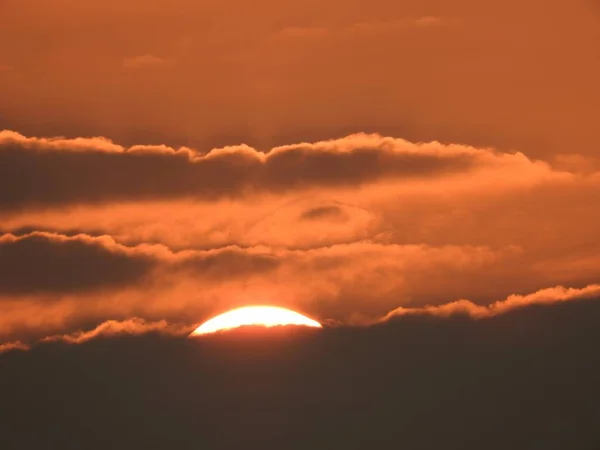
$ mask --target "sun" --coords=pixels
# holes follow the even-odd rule
[[[318,322],[292,310],[280,307],[268,306],[248,306],[234,309],[209,319],[193,331],[189,336],[197,336],[231,329],[249,325],[269,327],[288,325],[292,325],[322,328],[322,325]]]

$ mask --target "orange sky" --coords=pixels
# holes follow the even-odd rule
[[[0,125],[31,135],[105,135],[125,144],[153,143],[207,148],[244,142],[265,149],[275,145],[340,137],[350,132],[379,132],[416,141],[438,140],[521,150],[543,158],[559,153],[594,154],[597,107],[600,103],[600,15],[593,0],[514,0],[487,2],[471,0],[441,1],[343,0],[282,1],[112,0],[3,0],[0,4],[0,112]]]
[[[65,334],[113,320],[192,325],[211,314],[240,305],[270,302],[301,310],[318,319],[344,323],[371,323],[396,312],[448,305],[462,299],[475,311],[517,294],[529,299],[550,291],[552,302],[594,293],[600,278],[600,150],[597,136],[600,95],[600,11],[592,0],[473,1],[310,0],[305,2],[154,0],[0,0],[0,131],[0,176],[0,343]]]

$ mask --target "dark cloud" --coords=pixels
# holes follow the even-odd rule
[[[99,289],[126,285],[136,282],[149,272],[153,265],[153,259],[141,254],[136,255],[120,251],[117,246],[105,245],[103,238],[94,239],[83,237],[66,238],[65,236],[35,233],[21,237],[6,235],[0,237],[0,294],[17,294],[47,292],[66,292],[89,289]]]
[[[387,323],[365,328],[346,327],[321,330],[272,330],[266,333],[246,331],[204,339],[187,339],[152,335],[95,339],[75,346],[60,342],[39,345],[29,352],[9,352],[0,356],[0,420],[3,426],[0,442],[6,450],[38,448],[48,442],[63,449],[148,448],[220,448],[355,449],[382,448],[493,450],[541,448],[551,450],[594,450],[600,442],[596,416],[600,369],[599,342],[600,301],[594,300],[527,308],[481,321],[463,317],[403,316]]]
[[[301,218],[307,220],[335,219],[342,219],[347,218],[342,208],[334,205],[330,206],[323,206],[311,209],[308,210],[302,213]]]
[[[598,427],[600,312],[600,175],[597,154],[600,59],[598,0],[415,1],[371,0],[240,1],[154,0],[0,0],[0,131],[0,148],[0,449],[54,447],[62,449],[221,448],[479,450],[597,450],[600,446]],[[234,307],[259,303],[277,304],[306,314],[328,325],[323,329],[243,330],[196,340],[184,338],[199,321]]]
[[[527,295],[510,295],[505,299],[486,305],[478,305],[465,299],[432,306],[412,307],[398,307],[379,319],[355,320],[355,325],[370,326],[412,317],[431,317],[452,320],[462,317],[478,320],[482,319],[489,320],[497,316],[537,306],[549,306],[562,303],[576,303],[592,299],[597,299],[600,294],[600,285],[595,284],[579,289],[560,286],[543,289]],[[104,321],[102,319],[88,320],[90,325],[72,333],[64,324],[60,333],[44,336],[38,331],[38,337],[31,337],[27,343],[15,340],[2,343],[2,352],[17,349],[25,350],[35,341],[42,342],[61,341],[74,344],[80,344],[93,339],[113,336],[155,333],[176,336],[188,335],[199,323],[195,320],[179,321],[160,319],[145,319],[141,317],[130,317],[120,320],[111,319]],[[319,308],[322,313],[316,316],[324,325],[337,327],[347,325],[348,321],[341,321],[328,318],[322,314],[326,306]],[[353,299],[350,294],[343,302],[352,303]],[[165,314],[171,318],[177,316],[168,312]],[[360,305],[356,305],[355,311],[360,311]],[[122,310],[128,305],[122,304]]]
[[[332,186],[351,186],[390,178],[405,179],[455,174],[500,163],[491,152],[461,146],[445,147],[439,144],[420,146],[404,141],[372,135],[356,135],[335,141],[279,147],[266,154],[245,146],[218,149],[201,156],[190,150],[183,149],[176,151],[165,146],[124,148],[104,139],[76,139],[70,140],[28,139],[15,133],[5,132],[0,138],[0,207],[6,209],[22,208],[29,205],[38,206],[63,205],[72,203],[135,200],[155,200],[167,198],[209,198],[238,196],[253,191],[272,191],[280,193],[295,189]]]
[[[273,255],[234,247],[207,251],[193,251],[174,252],[161,245],[143,245],[128,247],[117,243],[108,236],[94,237],[82,234],[71,236],[40,232],[34,232],[23,236],[8,234],[0,236],[0,294],[66,293],[83,290],[97,290],[138,285],[143,281],[150,281],[150,275],[179,275],[186,274],[195,278],[217,282],[235,277],[257,274],[276,269],[281,262]]]
[[[247,252],[240,248],[232,249],[225,249],[216,252],[207,254],[202,252],[196,253],[192,252],[189,257],[185,258],[181,262],[173,264],[171,270],[177,271],[182,270],[191,272],[193,276],[200,277],[216,282],[221,281],[226,281],[232,277],[241,277],[264,273],[275,270],[280,266],[282,261],[275,254]]]
[[[420,314],[449,315],[460,313],[480,317],[490,316],[528,304],[566,301],[597,294],[597,256],[583,256],[534,266],[518,247],[397,245],[364,241],[302,249],[263,246],[241,247],[235,245],[205,250],[189,249],[175,251],[161,244],[123,245],[108,236],[94,237],[82,234],[73,236],[36,232],[23,236],[5,235],[0,238],[0,335],[3,340],[12,341],[40,335],[65,334],[88,323],[101,323],[110,319],[124,320],[136,315],[151,322],[163,319],[190,323],[234,307],[259,303],[269,303],[302,310],[318,319],[332,319],[345,323],[369,323],[377,320],[394,310],[390,315]],[[560,283],[573,288],[553,287]],[[527,295],[510,294],[533,292]]]

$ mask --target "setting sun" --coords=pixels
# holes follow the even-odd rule
[[[287,325],[294,325],[312,327],[318,328],[322,327],[320,323],[301,314],[291,310],[279,307],[267,306],[248,306],[234,309],[214,317],[205,322],[193,331],[190,336],[202,335],[249,325],[269,327]]]

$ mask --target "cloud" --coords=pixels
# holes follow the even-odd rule
[[[23,343],[19,341],[14,341],[16,342],[12,342],[0,343],[0,355],[7,352],[18,350],[25,351],[30,349],[30,345]]]
[[[564,153],[555,155],[552,162],[552,166],[560,170],[565,170],[578,173],[591,174],[600,171],[600,158],[597,156],[586,156],[575,153]]]
[[[319,188],[206,201],[190,199],[166,199],[141,202],[127,201],[36,209],[5,211],[0,227],[2,231],[22,234],[34,230],[51,230],[67,234],[85,233],[93,235],[111,234],[117,241],[131,245],[142,243],[162,243],[174,249],[198,248],[207,249],[231,245],[297,248],[321,247],[364,240],[401,244],[423,244],[435,246],[448,244],[502,247],[513,245],[531,249],[532,256],[540,261],[552,252],[554,261],[561,253],[565,258],[574,257],[571,247],[592,251],[596,237],[594,225],[600,218],[600,210],[588,207],[596,203],[600,190],[600,178],[565,172],[549,171],[535,165],[522,165],[521,170],[509,165],[504,168],[452,177],[429,177],[419,182],[391,179],[364,186],[345,186],[337,189]],[[320,220],[318,228],[305,214],[321,208],[338,208],[342,213],[336,219]]]
[[[378,448],[482,449],[530,450],[532,441],[541,448],[595,449],[598,441],[597,411],[600,301],[583,301],[529,308],[485,320],[404,318],[368,327],[337,327],[311,332],[263,336],[225,334],[214,339],[187,339],[156,333],[99,337],[77,345],[49,342],[34,346],[30,352],[0,355],[0,418],[4,448],[39,448],[49,441],[57,448],[105,449],[108,442],[118,442],[119,448],[175,448],[202,442],[206,448],[249,448],[330,449],[333,441],[336,448],[368,448],[376,438]],[[90,439],[90,431],[101,428],[102,437]]]
[[[150,333],[158,333],[172,336],[185,335],[189,334],[192,330],[189,326],[175,325],[168,324],[165,320],[153,322],[149,322],[143,319],[134,317],[130,319],[121,321],[115,320],[109,320],[102,323],[92,330],[88,331],[79,331],[67,334],[49,336],[42,339],[41,342],[53,342],[60,341],[71,344],[80,344],[96,338],[116,337],[125,335],[132,336]]]
[[[120,142],[160,142],[175,146],[219,146],[241,141],[262,149],[300,140],[311,142],[358,131],[376,131],[417,141],[439,140],[523,151],[541,158],[573,149],[590,155],[596,147],[596,112],[600,63],[595,59],[582,56],[598,54],[598,41],[593,34],[599,19],[590,8],[553,2],[542,15],[536,3],[525,5],[513,0],[500,7],[477,7],[472,0],[432,5],[383,2],[368,11],[335,3],[317,9],[305,3],[290,13],[288,6],[265,0],[252,11],[244,11],[246,21],[231,15],[229,3],[215,4],[212,14],[224,21],[221,27],[194,26],[206,18],[206,8],[189,0],[177,1],[177,7],[165,14],[164,5],[142,6],[143,2],[127,0],[126,5],[75,6],[66,1],[69,17],[61,17],[59,8],[30,6],[36,2],[9,0],[3,10],[5,25],[0,32],[0,54],[27,76],[2,78],[0,114],[4,125],[30,135],[106,135]],[[342,32],[343,39],[300,39],[312,43],[306,50],[287,42],[270,45],[274,31],[285,29],[321,28],[329,32],[363,22],[364,30],[401,29],[410,33]],[[147,56],[177,61],[172,70],[159,70],[160,77],[149,76],[145,70],[119,70],[125,58],[139,58]],[[444,26],[454,20],[466,24],[466,28],[423,27],[414,23],[421,17],[440,17]],[[552,22],[566,27],[559,43]],[[475,42],[465,37],[466,31],[480,38]],[[535,90],[525,80],[539,80]],[[45,31],[32,35],[32,26]],[[45,72],[43,83],[34,75]],[[535,53],[538,63],[532,64],[531,55]],[[539,52],[554,46],[558,50]],[[401,64],[394,55],[403,55]]]
[[[370,134],[351,135],[345,138],[280,146],[265,153],[244,145],[215,149],[206,153],[186,148],[175,149],[162,145],[123,147],[105,138],[29,138],[7,131],[1,133],[0,150],[0,180],[3,213],[0,261],[0,325],[2,339],[15,340],[85,328],[90,324],[133,317],[189,323],[232,307],[261,301],[299,309],[320,319],[352,323],[371,322],[397,307],[419,308],[446,304],[449,299],[464,298],[481,307],[512,293],[531,292],[557,284],[579,287],[598,282],[599,245],[595,225],[600,215],[588,207],[596,201],[600,187],[595,174],[534,160],[520,153],[508,153],[456,144],[418,143]]]
[[[234,307],[260,302],[302,309],[318,317],[350,320],[356,315],[372,318],[401,303],[421,301],[432,296],[443,297],[439,287],[427,288],[426,280],[433,277],[445,281],[444,294],[460,292],[468,277],[484,270],[493,273],[494,268],[518,256],[518,249],[446,246],[438,248],[421,245],[391,245],[366,241],[307,249],[291,249],[260,246],[244,248],[233,246],[215,249],[174,251],[161,244],[122,245],[107,236],[95,237],[84,235],[68,236],[36,232],[23,236],[5,235],[0,240],[0,254],[5,256],[0,287],[0,326],[2,337],[13,340],[42,333],[59,333],[87,322],[129,318],[133,315],[149,320],[175,320],[196,321],[206,315]],[[455,280],[457,273],[463,277]]]
[[[43,232],[34,232],[21,236],[9,234],[0,236],[0,294],[65,293],[82,290],[101,290],[140,284],[153,273],[184,272],[196,277],[215,280],[248,274],[264,272],[276,268],[278,263],[265,249],[244,249],[233,247],[203,251],[192,250],[175,252],[160,244],[129,247],[116,242],[109,236],[95,237],[83,234],[72,236]]]
[[[576,303],[588,300],[597,302],[600,297],[600,285],[595,284],[580,288],[567,288],[560,286],[543,289],[529,295],[510,295],[507,299],[487,305],[478,305],[468,300],[460,300],[434,306],[416,307],[401,307],[392,311],[382,318],[357,324],[353,324],[332,320],[320,320],[330,328],[342,327],[351,329],[356,326],[376,328],[387,323],[401,323],[402,318],[413,316],[425,318],[435,317],[449,321],[464,316],[474,320],[488,319],[501,315],[514,313],[519,310],[530,310],[535,306],[549,306],[562,303]],[[150,320],[138,317],[133,317],[121,320],[107,320],[90,329],[46,336],[29,342],[14,341],[0,344],[0,353],[16,350],[29,350],[32,343],[64,342],[70,344],[82,344],[94,339],[116,338],[126,336],[138,336],[146,334],[155,334],[174,337],[186,337],[200,324],[196,322],[174,322],[163,319],[157,320]]]
[[[342,208],[335,205],[329,206],[322,206],[314,208],[307,210],[302,213],[301,218],[305,220],[325,220],[329,219],[338,220],[343,220],[347,218]]]
[[[314,188],[333,188],[352,187],[384,181],[409,182],[432,179],[444,179],[485,172],[490,180],[509,171],[534,179],[557,176],[546,163],[530,160],[522,154],[500,154],[490,150],[458,145],[443,145],[439,143],[415,144],[403,140],[373,135],[360,134],[329,141],[281,146],[264,153],[244,145],[215,149],[203,155],[186,148],[176,150],[165,146],[137,146],[125,148],[102,138],[57,139],[27,138],[14,132],[0,132],[0,209],[16,209],[32,206],[44,207],[77,203],[184,198],[211,200],[219,198],[233,198],[268,192],[280,194]]]
[[[0,59],[11,66],[0,67],[0,123],[10,131],[0,132],[0,340],[2,349],[23,348],[45,337],[55,339],[28,352],[2,354],[0,418],[9,447],[106,447],[109,440],[125,447],[172,447],[213,435],[222,447],[262,448],[287,435],[279,447],[362,446],[375,436],[397,448],[527,447],[533,441],[543,448],[597,448],[598,325],[600,266],[600,165],[597,157],[600,62],[600,45],[596,1],[500,2],[371,2],[366,9],[353,2],[212,2],[144,0],[2,0]],[[313,346],[285,339],[262,346],[246,341],[214,350],[168,334],[179,324],[192,324],[232,307],[261,302],[286,306],[342,327],[324,330]],[[108,441],[83,439],[101,423]],[[231,412],[254,419],[232,425]],[[274,423],[267,437],[253,424]],[[315,430],[316,441],[301,441],[306,430]],[[128,432],[112,440],[115,428]]]
[[[20,237],[9,234],[0,236],[0,294],[15,294],[45,292],[66,292],[87,289],[99,289],[120,286],[140,280],[152,267],[152,259],[146,255],[129,251],[115,243],[109,238],[92,238],[88,236],[80,235],[71,238],[55,234],[43,233],[33,233]]]
[[[423,27],[440,25],[442,23],[442,19],[440,17],[432,16],[423,16],[415,20],[415,24],[419,26],[425,26]]]
[[[396,317],[408,315],[429,315],[441,317],[449,317],[457,315],[466,315],[475,319],[488,318],[532,305],[544,305],[600,297],[600,285],[595,284],[579,289],[560,286],[543,289],[529,295],[511,295],[507,299],[486,305],[478,305],[468,300],[460,300],[440,305],[412,308],[400,307],[390,312],[383,320],[388,320]]]
[[[157,56],[147,53],[139,56],[130,57],[126,58],[123,63],[123,69],[134,70],[152,69],[166,67],[171,63],[169,61]]]
[[[405,32],[411,31],[415,29],[415,27],[431,27],[441,25],[443,22],[441,17],[433,16],[422,16],[415,19],[413,18],[405,17],[397,19],[374,21],[359,22],[344,28],[344,31],[348,33],[364,33],[372,35],[376,33],[383,33],[396,32],[400,31]]]
[[[321,42],[325,39],[335,39],[359,36],[375,36],[379,34],[401,31],[409,31],[415,28],[415,26],[422,27],[436,26],[442,24],[442,18],[435,16],[422,16],[415,19],[407,17],[403,17],[395,19],[379,20],[369,20],[343,24],[332,25],[328,27],[312,26],[303,26],[285,27],[274,34],[275,40],[288,42],[301,40],[316,43]]]
[[[397,244],[385,241],[361,240],[325,246],[294,248],[260,245],[245,247],[234,245],[219,248],[174,250],[162,244],[125,245],[108,236],[64,235],[54,233],[34,232],[21,236],[10,234],[0,237],[0,327],[4,338],[13,340],[43,333],[59,333],[86,323],[137,316],[154,321],[164,319],[190,322],[233,307],[260,302],[298,308],[320,319],[332,319],[348,323],[369,322],[399,306],[416,313],[426,309],[423,305],[439,306],[440,311],[472,308],[473,314],[479,314],[500,295],[531,291],[557,283],[579,286],[597,281],[598,257],[587,253],[566,255],[564,260],[550,259],[543,254],[529,253],[519,246]],[[445,304],[449,298],[469,297],[472,303]],[[301,219],[309,225],[330,223],[322,219]]]

